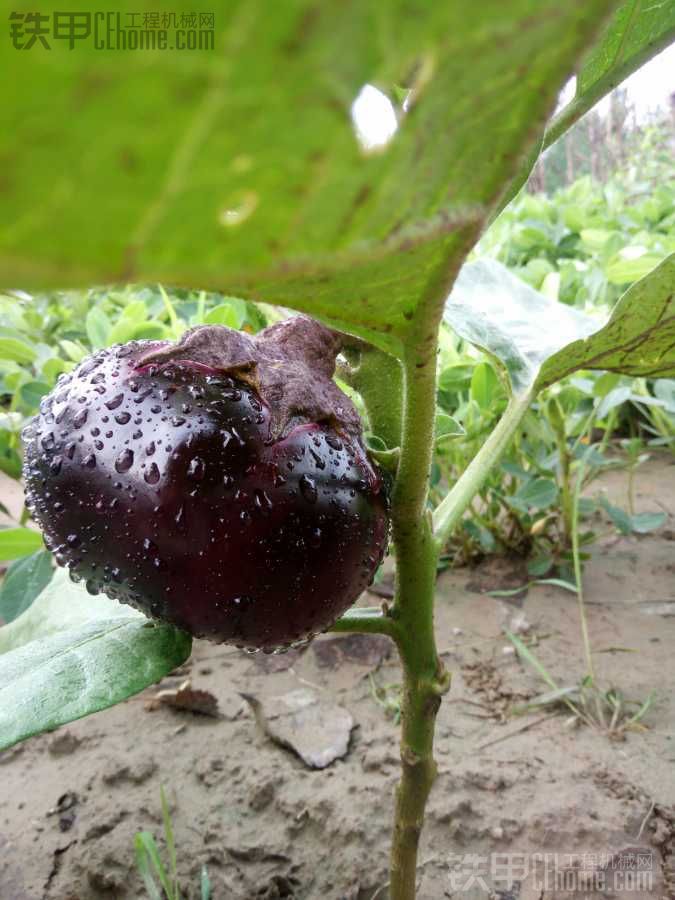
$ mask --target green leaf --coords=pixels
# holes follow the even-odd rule
[[[577,95],[587,92],[604,79],[611,82],[612,89],[617,83],[617,73],[627,68],[632,71],[644,61],[644,50],[649,47],[652,55],[657,48],[662,49],[675,39],[675,7],[670,3],[643,2],[639,0],[628,0],[621,4],[604,34],[603,39],[585,60],[578,77]]]
[[[594,379],[590,384],[590,388],[593,395],[597,398],[604,398],[613,390],[618,386],[619,382],[620,376],[615,373],[610,373],[606,372]]]
[[[505,634],[512,643],[517,651],[520,657],[531,665],[551,688],[556,691],[560,689],[549,673],[542,664],[522,640],[506,629]]]
[[[55,381],[59,374],[69,370],[69,364],[63,359],[56,357],[51,357],[44,362],[41,372],[42,376],[48,379],[51,385]]]
[[[62,348],[70,360],[78,364],[87,354],[87,350],[83,347],[70,340],[65,339],[60,342]]]
[[[38,407],[42,397],[50,391],[51,386],[43,382],[32,381],[22,385],[20,389],[20,395],[23,402],[28,408],[32,410]]]
[[[167,895],[157,885],[153,876],[153,869],[164,884],[162,877],[167,878],[164,869],[154,837],[150,832],[137,832],[134,841],[137,868],[142,879],[150,900],[164,900]]]
[[[165,838],[169,859],[171,882],[172,880],[172,892],[168,895],[173,897],[173,900],[179,900],[177,877],[177,860],[175,842],[171,817],[169,806],[163,786],[164,785],[160,785],[160,790],[161,804]]]
[[[13,527],[0,530],[0,560],[12,560],[32,553],[43,546],[42,536],[38,531],[22,527]]]
[[[211,900],[211,890],[212,892],[211,884],[206,865],[203,865],[201,870],[200,885],[201,895],[199,900]]]
[[[25,341],[14,337],[0,336],[0,359],[9,360],[20,363],[31,363],[35,361],[37,355],[33,347]]]
[[[613,233],[604,229],[590,228],[580,230],[580,236],[583,242],[591,251],[596,252],[601,251]]]
[[[2,451],[3,455],[0,455],[0,470],[17,481],[21,476],[22,467],[21,460],[15,450],[9,448]]]
[[[548,299],[511,274],[504,266],[493,260],[481,260],[463,266],[445,308],[444,319],[459,335],[483,349],[507,372],[513,392],[517,395],[539,390],[580,369],[602,369],[637,376],[659,377],[675,374],[675,257],[674,253],[622,296],[605,325],[572,308]]]
[[[458,364],[449,366],[443,369],[439,377],[439,390],[450,392],[456,392],[470,388],[474,367],[470,365]]]
[[[549,479],[541,478],[535,478],[524,485],[519,489],[515,495],[507,498],[507,502],[511,505],[519,509],[526,511],[531,509],[536,510],[544,509],[550,507],[557,500],[558,490],[555,482]]]
[[[578,698],[579,687],[575,685],[566,687],[559,688],[534,697],[525,703],[512,706],[509,712],[513,715],[521,715],[535,709],[540,709],[547,706],[554,706],[566,698]]]
[[[631,386],[618,386],[604,396],[597,408],[596,413],[598,419],[602,419],[613,409],[622,405],[630,399],[633,393]]]
[[[379,436],[371,432],[364,432],[364,441],[366,446],[369,451],[383,452],[387,452],[387,446],[385,441]]]
[[[20,429],[24,420],[22,415],[16,412],[10,413],[6,413],[0,412],[0,429],[15,432]]]
[[[147,322],[148,314],[146,304],[142,301],[132,301],[125,306],[121,314],[106,336],[106,344],[124,343],[131,340],[135,337],[136,330],[147,324],[157,324]],[[105,328],[105,323],[101,323],[103,326],[103,331]]]
[[[450,438],[463,435],[466,433],[462,425],[451,416],[442,412],[437,412],[436,416],[435,431],[435,439],[437,444],[442,442]]]
[[[632,530],[637,533],[644,534],[654,531],[661,527],[665,522],[667,517],[665,513],[660,512],[658,513],[641,513],[632,515],[631,520]]]
[[[601,498],[600,504],[607,514],[614,525],[622,534],[626,535],[630,534],[633,528],[632,522],[630,514],[622,509],[611,504],[605,498]]]
[[[554,564],[553,556],[548,555],[542,555],[531,559],[528,563],[527,569],[529,575],[535,578],[544,576],[550,571]]]
[[[8,568],[0,588],[0,618],[8,623],[14,620],[28,608],[49,582],[54,574],[51,554],[45,551],[38,552],[14,561]]]
[[[631,375],[656,378],[675,375],[675,254],[672,254],[648,275],[629,288],[617,302],[607,323],[587,340],[579,340],[549,359],[543,367],[537,382],[537,389],[547,386],[580,369],[599,369]]]
[[[601,39],[586,58],[577,76],[575,97],[552,121],[547,132],[545,146],[549,146],[589,109],[648,60],[665,48],[675,39],[675,5],[667,0],[654,2],[650,0],[625,0],[618,8],[605,30]]]
[[[474,369],[471,381],[471,397],[478,405],[483,410],[488,409],[494,401],[494,397],[498,387],[498,381],[493,369],[488,363],[479,363]]]
[[[496,542],[492,533],[482,525],[476,523],[470,519],[464,519],[462,522],[462,527],[472,538],[478,542],[482,550],[488,553],[494,553],[496,549]]]
[[[171,335],[167,327],[161,323],[157,322],[146,322],[137,325],[130,333],[129,340],[134,339],[160,340],[169,338]]]
[[[111,330],[111,324],[108,318],[99,306],[93,306],[88,313],[86,319],[86,330],[91,345],[94,350],[104,348],[109,342],[109,337]]]
[[[220,324],[235,329],[240,329],[246,318],[247,309],[245,302],[236,298],[232,298],[225,303],[218,305],[207,312],[203,320],[205,324]]]
[[[525,393],[533,386],[545,361],[578,337],[589,335],[599,327],[598,323],[570,307],[548,299],[514,276],[501,264],[493,260],[485,259],[463,266],[445,307],[444,320],[459,335],[482,349],[492,357],[508,374],[514,394]]]
[[[93,39],[79,41],[76,52],[52,38],[53,49],[8,50],[2,56],[1,82],[14,84],[0,108],[6,155],[13,162],[4,184],[0,261],[4,282],[25,287],[86,285],[120,279],[210,288],[307,311],[400,353],[417,306],[431,293],[437,296],[504,195],[504,184],[521,170],[523,156],[534,151],[557,93],[615,5],[613,0],[488,0],[480,4],[324,0],[299,0],[290,6],[235,0],[215,13],[214,48],[177,57],[176,52],[126,53],[96,49]],[[352,106],[366,84],[380,86],[379,104],[401,125],[388,145],[370,153],[358,141],[364,123],[351,124]],[[407,114],[394,95],[394,85],[406,88],[410,110]],[[115,7],[122,19],[138,7],[126,0]],[[49,140],[36,140],[36,120]],[[108,8],[93,0],[92,14]],[[4,3],[5,22],[13,7]]]
[[[65,572],[58,572],[31,607],[11,624],[0,629],[0,643],[5,642],[5,632],[10,632],[9,647],[0,657],[0,750],[32,735],[58,726],[115,704],[153,684],[185,660],[190,652],[191,640],[188,635],[168,625],[152,623],[141,615],[106,598],[91,598],[81,586],[71,584]],[[48,618],[52,628],[45,631],[42,620]],[[72,601],[80,613],[79,622],[71,607]],[[88,599],[88,616],[85,612],[83,593]],[[26,629],[26,619],[38,627]]]
[[[634,282],[650,273],[662,260],[663,256],[652,254],[644,254],[636,258],[630,259],[618,258],[609,263],[606,268],[606,276],[608,281],[613,284],[620,285],[629,284]]]
[[[576,585],[569,582],[563,579],[555,578],[538,578],[532,584],[555,586],[576,594],[578,593],[578,589]]]
[[[655,397],[663,402],[669,414],[675,415],[675,379],[667,379],[663,378],[655,382],[653,389]]]

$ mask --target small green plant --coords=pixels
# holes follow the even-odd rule
[[[469,563],[491,553],[529,556],[528,570],[534,579],[550,575],[572,579],[573,495],[580,476],[577,519],[586,522],[602,509],[622,531],[644,533],[661,525],[665,517],[662,513],[633,516],[607,504],[606,498],[589,496],[591,483],[604,471],[626,465],[614,436],[616,429],[639,425],[643,410],[657,409],[665,426],[675,423],[667,407],[651,404],[638,407],[645,379],[631,379],[612,373],[582,372],[569,377],[541,394],[524,417],[517,434],[472,501],[459,529],[452,535],[440,565]],[[467,466],[503,412],[507,400],[503,389],[488,361],[445,335],[441,345],[438,401],[440,410],[451,410],[463,430],[436,444],[432,474],[431,503],[439,502]],[[597,533],[588,525],[578,536],[583,560]],[[630,466],[639,465],[646,457],[640,453]]]
[[[162,858],[158,845],[152,833],[145,831],[138,832],[135,836],[134,843],[137,869],[143,881],[149,900],[181,900],[182,896],[177,873],[177,856],[171,815],[164,788],[160,786],[160,794],[165,843],[168,856],[168,869]],[[211,884],[206,866],[202,866],[200,878],[200,900],[212,900]]]
[[[596,680],[592,646],[588,626],[582,575],[582,555],[580,551],[579,520],[581,487],[584,483],[584,477],[594,450],[593,446],[588,446],[579,461],[576,479],[569,498],[569,523],[574,576],[574,589],[577,597],[581,635],[586,667],[586,673],[576,687],[560,687],[526,643],[510,631],[505,632],[522,659],[536,671],[551,690],[546,694],[516,710],[520,712],[551,705],[564,705],[573,713],[573,721],[582,722],[598,729],[613,739],[622,738],[627,731],[643,728],[641,721],[651,706],[654,696],[652,692],[644,702],[629,701],[618,687],[600,688]]]
[[[611,739],[621,739],[630,730],[645,730],[642,721],[655,699],[652,691],[644,701],[628,700],[618,688],[613,687],[603,690],[597,687],[590,675],[584,676],[577,685],[561,686],[557,683],[531,649],[519,636],[507,631],[506,634],[520,656],[541,678],[550,690],[543,694],[510,710],[514,714],[522,714],[549,707],[559,707],[571,713],[571,722],[585,724],[603,733]]]

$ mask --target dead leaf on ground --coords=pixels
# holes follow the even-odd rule
[[[145,708],[151,712],[163,706],[169,706],[176,709],[183,710],[215,718],[220,718],[217,699],[211,692],[192,688],[190,680],[186,679],[177,689],[165,689],[159,691],[145,703]]]

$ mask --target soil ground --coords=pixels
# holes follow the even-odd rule
[[[0,755],[0,900],[124,900],[146,897],[134,863],[134,833],[148,829],[161,841],[160,785],[164,785],[172,812],[183,898],[198,898],[201,866],[208,867],[214,900],[385,900],[393,792],[397,777],[397,724],[375,697],[375,686],[385,689],[394,711],[400,671],[387,639],[324,636],[301,653],[260,658],[200,642],[188,664],[158,687],[174,688],[189,674],[194,688],[211,692],[219,700],[220,719],[168,707],[147,708],[156,687],[121,705],[26,742]],[[645,463],[637,475],[637,511],[668,511],[668,520],[657,533],[641,537],[609,535],[596,542],[584,576],[598,683],[620,687],[629,698],[642,702],[653,690],[654,700],[643,720],[645,727],[612,740],[595,728],[571,723],[569,711],[543,708],[515,717],[510,708],[549,689],[512,653],[503,629],[519,630],[560,686],[578,684],[584,668],[575,595],[553,586],[534,586],[518,598],[494,598],[484,592],[524,582],[522,564],[491,559],[476,569],[443,573],[438,583],[437,630],[444,661],[453,673],[453,685],[439,713],[436,746],[439,776],[431,797],[420,853],[419,900],[484,897],[490,885],[500,900],[600,897],[675,897],[675,469],[670,458]],[[321,771],[313,770],[262,732],[240,691],[265,699],[307,687],[351,712],[355,723],[346,756]],[[611,500],[625,506],[626,471],[606,474],[592,489],[605,488]],[[651,882],[624,873],[636,865],[638,846],[651,864]]]

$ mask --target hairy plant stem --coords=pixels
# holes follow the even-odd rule
[[[350,610],[331,630],[388,634],[397,644],[403,667],[402,728],[400,749],[402,772],[396,795],[390,871],[389,896],[392,900],[415,900],[417,852],[423,824],[425,807],[436,773],[433,751],[435,720],[442,694],[448,689],[449,681],[437,653],[433,624],[434,595],[438,556],[438,551],[427,506],[429,478],[433,451],[436,401],[436,357],[437,333],[442,307],[440,300],[433,311],[421,317],[411,330],[411,337],[402,361],[402,391],[397,388],[397,371],[387,359],[379,374],[374,371],[378,357],[369,358],[375,365],[361,372],[374,384],[384,376],[390,387],[390,400],[402,395],[402,418],[397,419],[376,406],[370,412],[380,433],[392,444],[400,435],[400,450],[392,498],[392,526],[396,555],[396,589],[393,608]],[[447,293],[448,284],[431,284],[432,294],[442,299]]]
[[[429,331],[408,350],[404,359],[404,404],[400,462],[392,500],[392,521],[397,560],[396,593],[392,615],[397,625],[396,640],[404,668],[401,747],[402,774],[396,793],[389,890],[390,900],[415,900],[417,852],[427,800],[436,775],[433,747],[435,721],[442,694],[448,688],[448,679],[437,654],[433,624],[433,607],[438,553],[426,507],[435,415],[436,369],[436,325],[428,325]]]
[[[401,450],[392,500],[393,536],[396,548],[396,594],[392,610],[352,610],[334,625],[332,631],[356,631],[388,634],[397,644],[404,671],[401,747],[402,775],[396,794],[389,886],[389,900],[415,900],[417,853],[427,800],[436,776],[433,743],[436,715],[443,695],[449,687],[449,678],[437,654],[433,625],[433,609],[437,564],[440,550],[491,469],[512,438],[532,399],[529,393],[512,399],[500,422],[432,518],[427,508],[428,480],[433,449],[436,379],[435,346],[435,323],[426,323],[428,330],[410,344],[403,361],[404,396]]]

